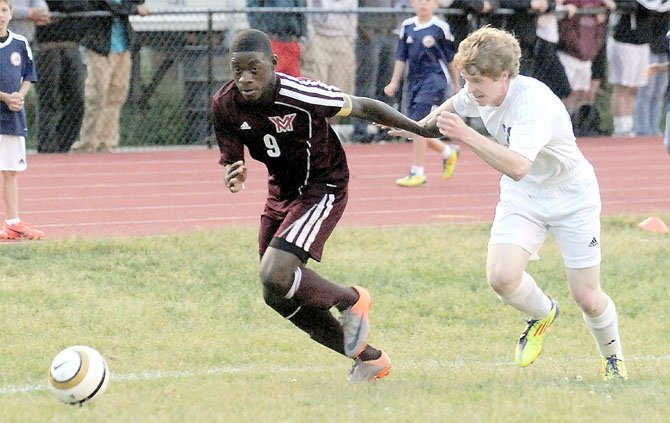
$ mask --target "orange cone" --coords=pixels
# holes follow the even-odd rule
[[[638,224],[638,228],[639,227],[644,230],[649,232],[664,233],[668,233],[669,231],[668,227],[663,220],[657,217],[649,217],[643,221]]]

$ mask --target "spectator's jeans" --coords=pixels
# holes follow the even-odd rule
[[[85,109],[81,131],[81,138],[78,149],[85,150],[97,150],[103,148],[116,148],[119,144],[119,126],[120,112],[127,98],[131,73],[131,53],[127,51],[122,53],[111,53],[107,56],[98,54],[90,50],[86,50],[88,73],[85,84]]]
[[[36,52],[36,64],[40,82],[36,86],[38,101],[37,127],[38,151],[47,153],[56,152],[64,153],[69,151],[71,146],[78,138],[84,112],[84,87],[85,69],[79,48],[76,44],[69,45],[63,44],[53,47],[48,44],[41,44]]]
[[[648,136],[649,135],[658,135],[663,133],[660,127],[664,103],[668,86],[668,72],[660,72],[648,78],[648,82],[646,86],[642,86],[638,90],[636,98],[634,122],[636,135]],[[651,53],[650,58],[650,63],[662,63],[667,61],[667,55]]]
[[[669,109],[666,113],[666,123],[665,127],[664,144],[668,153],[670,154],[670,111]]]
[[[356,56],[357,64],[355,86],[355,95],[371,98],[393,104],[394,100],[384,94],[384,87],[391,81],[395,60],[395,53],[398,41],[398,36],[392,33],[387,35],[375,34],[369,43],[357,38],[356,47]],[[367,138],[367,127],[370,122],[360,119],[352,119],[354,126],[354,136]]]

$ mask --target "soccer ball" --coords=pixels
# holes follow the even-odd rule
[[[96,399],[106,390],[110,377],[109,369],[105,360],[99,352],[89,346],[71,346],[59,352],[55,357],[49,369],[48,376],[48,382],[51,392],[61,401],[68,404],[77,404],[82,405],[86,402],[90,402]]]

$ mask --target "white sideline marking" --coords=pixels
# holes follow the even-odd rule
[[[327,367],[277,367],[270,369],[257,370],[247,367],[218,367],[196,371],[153,371],[125,374],[112,374],[112,381],[142,381],[164,379],[184,379],[197,376],[242,373],[252,374],[261,372],[265,374],[271,373],[326,372],[332,370],[332,366]],[[473,362],[464,360],[458,360],[453,362],[443,361],[421,362],[406,362],[402,367],[411,369],[416,368],[460,368],[468,366],[485,366],[489,367],[500,366],[515,366],[513,362],[507,361]],[[48,390],[48,386],[43,383],[32,383],[34,384],[0,386],[0,395],[22,394]],[[637,356],[627,357],[627,362],[647,362],[670,361],[670,353],[658,356]],[[593,358],[585,358],[580,360],[570,359],[543,360],[551,363],[593,361]]]

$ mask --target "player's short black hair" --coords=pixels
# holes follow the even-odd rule
[[[272,46],[269,37],[262,31],[254,29],[246,29],[239,32],[232,41],[229,48],[230,53],[239,52],[262,52],[266,57],[271,58],[273,55]]]

